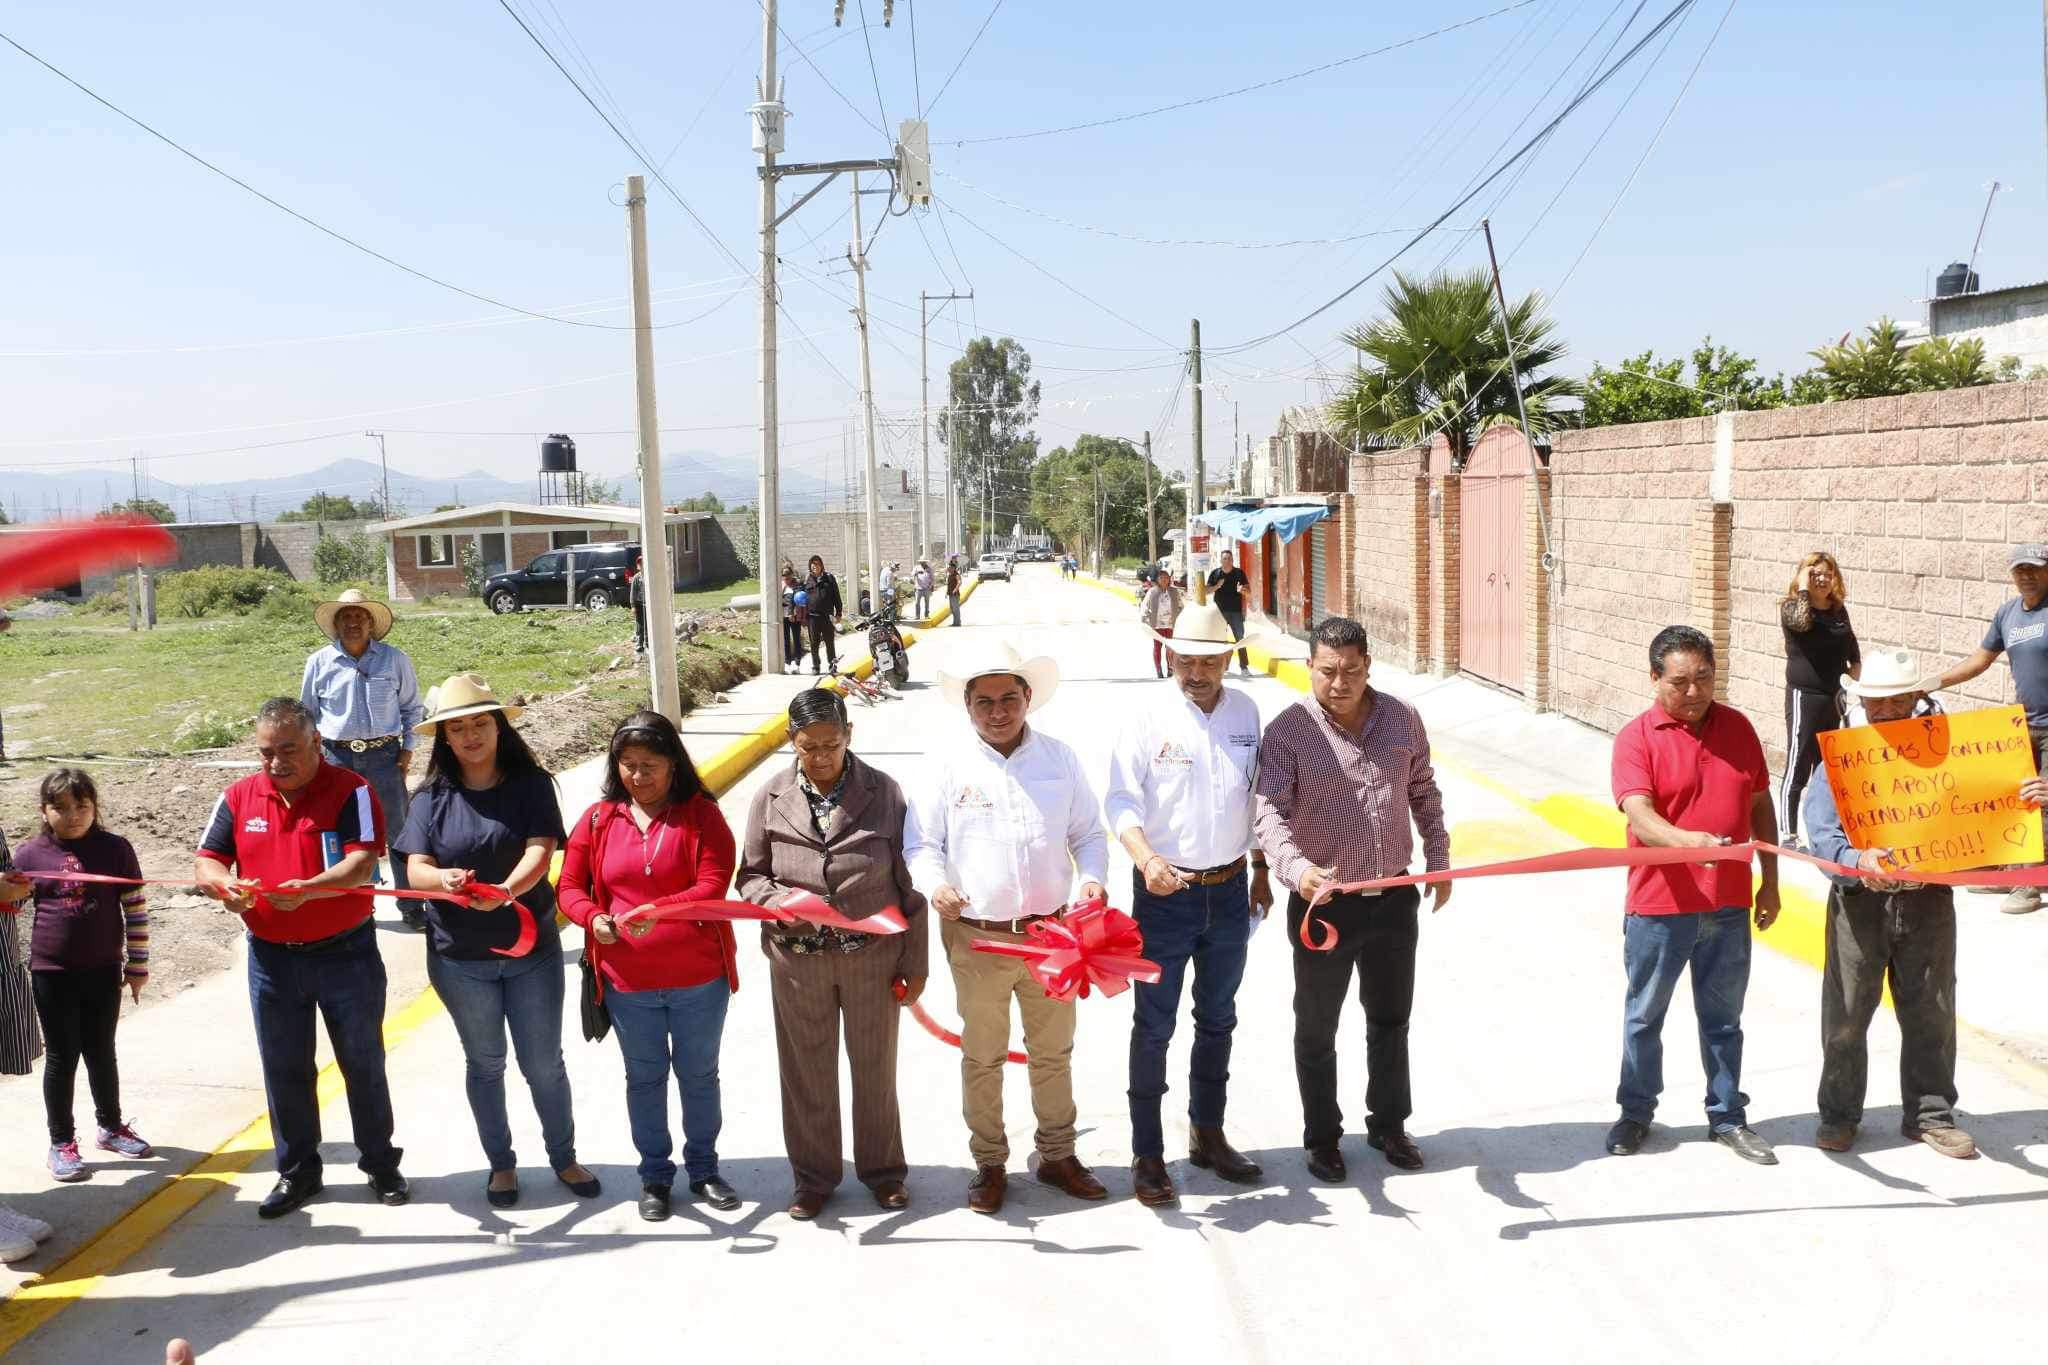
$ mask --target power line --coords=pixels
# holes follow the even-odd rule
[[[921,71],[918,47],[917,20],[916,6],[913,0],[906,0],[913,60],[912,64],[915,100],[918,119],[923,120],[926,114],[921,88]]]
[[[1218,354],[1236,354],[1283,336],[1335,307],[1399,259],[1525,157],[1581,105],[1691,7],[1697,0],[1682,0],[1626,52],[1593,80],[1535,135],[1387,259],[1333,297],[1291,323],[1249,341],[1215,349]]]
[[[877,104],[877,108],[881,118],[881,126],[885,136],[889,121],[880,86],[879,73],[875,60],[868,24],[865,17],[865,0],[857,0],[863,40]]]
[[[933,111],[987,30],[996,14],[1002,8],[1003,0],[996,0],[968,45],[925,111],[927,118]]]
[[[195,152],[103,96],[3,32],[0,40],[105,108],[193,162],[308,227],[352,249],[419,280],[485,304],[534,319],[599,330],[632,330],[632,325],[590,322],[529,309],[473,290],[404,263],[297,210]]]
[[[1233,97],[1279,86],[1405,48],[1541,2],[1537,0],[1516,0],[1504,7],[1389,44],[1308,68],[1228,90],[1116,116],[1033,131],[953,140],[954,147],[1032,139],[1114,125],[1207,104]]]
[[[1037,261],[1003,241],[955,208],[954,215],[1038,272],[1107,315],[1168,347],[1172,347],[1173,343],[1142,325],[1123,316],[1083,291],[1068,283]]]

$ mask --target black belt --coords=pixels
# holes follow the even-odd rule
[[[968,926],[985,930],[1015,934],[1023,934],[1030,923],[1057,918],[1059,911],[1050,913],[1024,916],[1005,921],[983,920],[960,916],[959,922]]]
[[[361,923],[334,935],[317,940],[300,942],[292,942],[268,940],[258,940],[274,947],[299,954],[315,954],[330,951],[340,947],[374,923],[370,918]]]
[[[372,739],[359,739],[349,740],[329,739],[323,742],[337,749],[345,749],[359,753],[401,743],[400,736],[384,736]]]
[[[1241,876],[1246,863],[1246,857],[1241,857],[1229,864],[1204,870],[1191,870],[1174,866],[1173,871],[1186,884],[1196,886],[1213,886],[1227,883]]]

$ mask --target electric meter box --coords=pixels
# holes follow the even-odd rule
[[[897,147],[899,189],[906,202],[915,205],[928,205],[932,198],[931,172],[928,127],[924,121],[912,119],[901,122]]]

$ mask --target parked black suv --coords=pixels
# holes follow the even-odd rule
[[[557,607],[580,606],[597,612],[629,601],[627,575],[640,551],[638,542],[623,542],[564,547],[535,557],[524,569],[493,575],[484,582],[481,597],[495,613],[506,614],[528,607]],[[570,596],[569,574],[573,555],[574,597]]]

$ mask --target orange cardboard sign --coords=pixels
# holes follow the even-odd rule
[[[1909,719],[1819,734],[1822,758],[1847,838],[1855,849],[1893,849],[1903,865],[1930,871],[1953,871],[2044,861],[2041,812],[2018,798],[2020,783],[2036,775],[2035,755],[2023,708],[2018,705]]]

